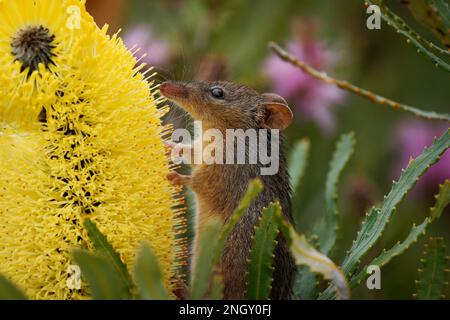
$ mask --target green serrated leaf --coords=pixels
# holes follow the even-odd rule
[[[351,249],[347,254],[343,264],[343,269],[346,274],[350,275],[360,260],[380,237],[384,229],[396,207],[401,201],[407,193],[415,184],[421,175],[434,163],[438,161],[440,157],[450,146],[450,131],[447,131],[440,139],[436,140],[430,148],[426,148],[421,155],[411,162],[408,167],[403,173],[399,181],[395,183],[391,191],[384,200],[380,209],[376,208],[372,209],[364,221],[355,241]],[[403,243],[399,243],[390,250],[383,253],[370,264],[383,265],[387,263],[395,256],[401,253],[409,247],[425,230],[428,225],[436,218],[440,216],[448,200],[448,182],[446,181],[440,188],[435,207],[431,209],[431,216],[424,221],[420,226],[414,227]],[[353,278],[351,284],[354,286],[363,280],[366,267],[363,271]],[[327,288],[320,297],[323,299],[330,299],[333,295],[333,289]]]
[[[3,300],[27,300],[27,298],[23,292],[8,279],[4,276],[0,274],[0,301]]]
[[[333,247],[337,238],[338,220],[339,211],[337,202],[338,198],[338,185],[339,179],[343,170],[350,159],[354,151],[355,140],[354,133],[349,133],[342,136],[338,143],[331,162],[326,182],[325,195],[325,214],[318,226],[316,233],[319,238],[321,252],[327,255]]]
[[[409,1],[405,3],[416,19],[417,20],[426,26],[431,29],[438,39],[446,46],[450,46],[450,39],[449,34],[447,30],[448,29],[437,8],[432,1],[426,0],[416,0],[414,1]]]
[[[246,193],[229,220],[222,229],[222,222],[218,220],[212,219],[202,232],[202,237],[200,240],[199,255],[195,257],[191,284],[191,299],[204,299],[209,286],[215,268],[219,262],[223,252],[226,241],[229,235],[255,199],[259,195],[263,189],[263,184],[258,178],[250,182]]]
[[[276,214],[276,219],[279,228],[283,233],[290,248],[290,250],[296,262],[297,266],[305,266],[309,267],[311,271],[321,274],[326,279],[332,281],[333,284],[336,291],[336,299],[349,299],[350,293],[348,283],[344,274],[327,256],[319,252],[311,245],[308,242],[304,235],[298,235],[293,227],[289,225],[281,214]]]
[[[430,0],[430,2],[434,5],[442,19],[444,24],[445,24],[446,28],[450,28],[450,8],[448,3],[443,0]]]
[[[296,274],[295,279],[293,290],[293,298],[296,300],[313,300],[317,298],[317,285],[318,283],[316,274],[307,267],[299,267]],[[320,248],[319,238],[315,233],[307,238],[310,243],[316,248]]]
[[[448,258],[446,255],[446,248],[442,238],[434,238],[430,237],[428,242],[425,247],[425,250],[422,261],[422,265],[419,274],[419,281],[417,281],[417,293],[416,297],[421,300],[438,300],[443,298],[443,290],[448,280]]]
[[[218,219],[211,219],[203,228],[199,244],[198,255],[194,258],[191,285],[190,299],[195,300],[205,299],[206,294],[209,287],[211,279],[213,275],[215,266],[216,266],[215,259],[216,254],[219,249],[219,245],[218,234],[220,234],[222,227],[222,222]]]
[[[263,211],[259,225],[256,229],[253,241],[253,245],[249,257],[250,259],[248,273],[248,286],[246,296],[247,300],[268,300],[270,297],[271,287],[273,280],[273,272],[274,250],[276,246],[276,238],[278,234],[278,227],[275,218],[275,214],[281,214],[282,209],[279,203],[272,203],[268,208]]]
[[[407,25],[405,21],[392,12],[387,6],[383,4],[382,0],[363,0],[369,4],[374,4],[380,6],[382,13],[382,18],[386,21],[388,25],[394,28],[400,34],[406,37],[407,41],[415,46],[418,52],[422,54],[430,60],[431,60],[434,65],[440,68],[449,72],[450,70],[450,64],[438,56],[427,48],[430,48],[440,53],[445,55],[449,54],[447,51],[437,46],[431,42],[426,40],[421,36],[415,32],[414,32],[412,28]]]
[[[310,140],[305,138],[297,142],[293,148],[292,152],[290,153],[289,160],[289,175],[291,179],[293,195],[296,193],[303,177],[306,169],[309,156],[310,146]]]
[[[431,216],[433,220],[436,219],[440,218],[441,215],[444,210],[450,203],[450,180],[446,180],[443,184],[440,185],[438,195],[435,196],[436,200],[435,206],[431,208]]]
[[[134,285],[132,281],[131,277],[126,266],[121,259],[119,254],[111,245],[106,238],[97,227],[95,223],[90,220],[85,220],[84,225],[93,244],[97,252],[101,253],[108,259],[110,263],[115,269],[117,273],[120,277],[120,279],[127,288],[130,293],[133,291]]]
[[[223,277],[219,274],[214,274],[212,280],[211,288],[210,292],[207,297],[207,300],[217,300],[215,301],[223,300],[223,292],[224,288],[223,281]]]
[[[169,300],[170,296],[166,288],[165,288],[163,275],[156,256],[148,244],[143,244],[139,252],[134,268],[134,275],[140,298],[146,300]]]
[[[75,250],[73,253],[73,257],[75,261],[79,266],[90,288],[92,297],[97,300],[125,300],[131,298],[128,289],[115,268],[111,265],[110,260],[103,256],[92,254],[85,250]]]
[[[317,275],[310,271],[309,267],[298,267],[293,289],[293,295],[294,299],[299,300],[315,300],[317,297],[317,288],[318,282]],[[316,248],[320,248],[319,238],[315,233],[307,238],[310,243]]]
[[[404,170],[398,182],[394,182],[392,189],[386,197],[379,208],[374,208],[366,218],[359,233],[343,263],[343,270],[348,276],[352,273],[359,261],[376,242],[381,236],[387,224],[396,208],[406,195],[413,187],[421,176],[426,172],[428,168],[439,160],[441,156],[450,146],[450,131],[447,131],[442,137],[435,141],[431,147],[425,149],[421,155],[412,161],[411,161],[406,170]]]
[[[295,280],[293,291],[293,300],[315,300],[317,293],[317,282],[316,275],[307,268],[306,267],[298,268]]]
[[[298,203],[299,192],[299,188],[307,167],[310,150],[310,143],[309,139],[305,138],[295,143],[294,147],[289,156],[289,160],[288,164],[289,174],[292,185],[292,196],[291,194],[292,203]],[[294,212],[294,219],[296,226],[299,226],[301,218],[298,213]]]
[[[361,283],[367,276],[367,272],[366,271],[368,266],[376,265],[380,267],[380,268],[390,262],[394,257],[399,255],[408,249],[411,245],[417,241],[419,237],[425,233],[426,229],[432,219],[426,218],[424,222],[418,226],[413,226],[413,227],[408,235],[405,240],[401,244],[400,242],[393,246],[390,250],[384,251],[376,258],[369,263],[366,267],[364,267],[360,273],[351,279],[350,284],[351,287],[354,287]]]
[[[219,238],[219,242],[222,247],[231,232],[242,217],[247,211],[251,204],[262,191],[264,187],[260,179],[255,179],[250,182],[246,193],[226,225],[224,227],[221,233]],[[216,256],[216,261],[219,260],[222,252],[220,251]]]

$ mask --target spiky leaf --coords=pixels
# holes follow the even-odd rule
[[[207,297],[207,300],[215,300],[220,301],[218,300],[223,300],[223,289],[224,291],[223,279],[222,275],[218,274],[213,274],[211,288],[209,293]]]
[[[430,217],[426,218],[422,224],[418,226],[414,226],[406,238],[402,243],[398,242],[394,247],[387,251],[385,250],[376,258],[370,263],[367,265],[378,265],[380,268],[388,263],[396,256],[401,254],[409,248],[413,243],[417,241],[420,236],[425,234],[427,228],[431,222],[440,217],[444,209],[450,202],[450,180],[446,180],[439,188],[439,193],[435,196],[436,200],[435,206],[430,209]],[[366,265],[359,274],[351,279],[350,286],[353,287],[359,284],[367,275],[366,271],[367,267]]]
[[[436,201],[435,205],[431,208],[431,216],[433,220],[439,218],[442,214],[443,210],[450,204],[450,180],[446,180],[443,184],[440,185],[439,189],[439,193],[435,196],[436,200]]]
[[[82,272],[82,274],[86,280],[90,288],[92,297],[97,300],[123,300],[131,298],[128,288],[121,278],[121,277],[111,263],[109,259],[102,255],[95,255],[85,250],[75,250],[73,253],[73,257],[75,261],[79,266]]]
[[[245,194],[234,211],[230,219],[225,225],[219,235],[218,244],[218,249],[214,257],[214,266],[218,263],[223,252],[226,240],[232,231],[253,202],[262,191],[264,187],[262,181],[258,179],[253,179],[255,180],[250,181],[249,185]]]
[[[112,246],[108,241],[106,237],[97,227],[95,223],[90,220],[85,220],[84,225],[93,244],[97,252],[100,253],[106,257],[110,263],[115,269],[117,273],[120,277],[120,279],[130,292],[133,290],[134,285],[132,281],[131,277],[126,266],[123,262],[119,254]]]
[[[348,283],[344,274],[329,258],[318,251],[311,245],[308,242],[305,236],[297,234],[293,227],[289,225],[281,214],[277,214],[276,217],[279,228],[283,233],[290,247],[290,250],[298,266],[308,266],[313,272],[321,274],[326,279],[332,281],[337,294],[336,299],[349,299],[350,295]]]
[[[416,48],[418,52],[422,54],[430,60],[438,67],[446,71],[450,71],[450,64],[437,55],[428,48],[430,48],[444,55],[449,54],[445,50],[437,46],[431,42],[426,40],[421,36],[415,32],[414,32],[412,28],[407,25],[405,21],[392,12],[386,5],[384,5],[382,0],[363,0],[369,4],[374,4],[380,6],[382,13],[382,18],[386,21],[388,25],[394,28],[400,34],[407,38],[408,43],[412,43]]]
[[[139,298],[147,300],[168,300],[170,297],[168,292],[164,285],[164,279],[156,256],[148,244],[143,244],[138,254],[134,269],[134,277],[139,293]]]
[[[293,298],[296,300],[312,300],[316,298],[317,292],[317,282],[316,275],[312,272],[311,272],[309,268],[305,267],[298,268],[294,284],[293,293]]]
[[[410,232],[406,238],[403,242],[399,242],[390,249],[386,251],[385,250],[377,257],[373,260],[365,267],[364,267],[360,273],[351,279],[350,284],[351,287],[354,287],[361,283],[367,276],[367,272],[366,271],[368,266],[376,265],[380,267],[380,268],[390,262],[394,257],[399,255],[408,249],[411,245],[417,241],[419,237],[425,233],[425,231],[431,220],[430,218],[426,218],[424,222],[418,226],[413,226]]]
[[[425,173],[428,168],[439,160],[441,155],[450,147],[450,131],[446,131],[439,140],[435,140],[431,147],[425,149],[422,154],[410,162],[406,170],[404,170],[398,182],[394,182],[392,189],[386,197],[379,208],[373,208],[364,221],[361,229],[358,233],[357,237],[352,246],[343,263],[343,269],[346,274],[351,274],[360,260],[377,241],[381,236],[387,224],[396,208],[406,195],[413,187],[421,176]]]
[[[393,187],[390,192],[385,198],[380,208],[373,208],[364,221],[355,241],[347,254],[343,264],[343,271],[350,276],[361,259],[381,236],[384,229],[391,217],[396,207],[408,192],[416,183],[421,175],[433,164],[438,161],[440,157],[450,146],[450,131],[447,131],[442,137],[435,141],[431,147],[425,149],[421,155],[415,159],[411,161],[406,170],[404,170],[398,182],[394,182]],[[421,226],[425,229],[429,222],[439,216],[444,208],[442,204],[446,202],[443,198],[448,197],[448,184],[447,182],[441,187],[441,191],[437,197],[437,203],[440,203],[439,209],[431,209],[431,217],[426,219],[422,225],[413,229],[404,244],[399,244],[395,247],[383,257],[381,259],[380,263],[385,260],[384,264],[391,260],[393,255],[403,248],[409,247],[410,243],[414,242],[418,235],[417,230],[420,230]],[[321,296],[322,299],[330,299],[333,295],[333,290],[329,287]],[[361,275],[357,275],[358,281],[362,280]]]
[[[419,271],[419,279],[417,282],[417,293],[416,297],[421,300],[438,300],[443,298],[443,290],[448,280],[448,258],[446,255],[446,248],[442,238],[434,238],[430,237],[427,244],[425,244],[425,249],[423,257],[421,261],[422,265]]]
[[[202,237],[200,240],[200,246],[199,253],[194,262],[191,289],[191,299],[204,299],[211,280],[211,278],[223,252],[226,240],[236,225],[255,199],[261,192],[263,188],[263,184],[260,180],[256,179],[250,182],[246,193],[229,220],[222,229],[222,222],[218,220],[213,219],[207,224],[202,232]]]
[[[338,143],[331,162],[326,182],[325,199],[325,214],[318,226],[314,236],[318,236],[319,246],[322,253],[327,254],[333,247],[337,237],[338,222],[337,189],[337,185],[342,172],[354,151],[355,139],[353,132],[342,136]],[[316,295],[316,288],[317,280],[315,274],[311,272],[306,268],[299,268],[297,272],[296,279],[294,286],[294,298],[299,299],[314,299]]]
[[[215,256],[217,251],[219,251],[219,245],[218,234],[220,234],[222,227],[222,222],[218,219],[212,219],[203,227],[199,245],[197,256],[194,257],[191,285],[191,289],[190,298],[193,300],[197,300],[204,299],[210,284],[211,279],[214,272],[215,264]]]
[[[301,181],[304,175],[308,160],[310,147],[310,140],[305,138],[297,142],[294,147],[289,157],[289,174],[291,178],[292,188],[294,196],[297,191]]]
[[[336,241],[338,225],[338,216],[339,212],[337,203],[338,197],[338,192],[337,188],[339,179],[342,172],[354,151],[355,139],[353,132],[342,136],[338,143],[331,162],[326,182],[325,195],[325,214],[317,229],[317,234],[319,238],[321,252],[327,255],[333,247]]]
[[[450,28],[450,8],[448,3],[443,0],[430,0],[430,2],[434,5],[442,19],[444,24],[445,24],[446,28]]]
[[[0,274],[0,301],[3,300],[27,300],[27,298],[21,290],[17,287],[8,279],[4,276]]]
[[[252,203],[261,192],[264,188],[263,184],[260,179],[255,179],[250,182],[247,190],[243,198],[238,205],[228,222],[224,227],[220,235],[219,239],[222,246],[223,246],[227,238],[241,218],[245,214]],[[216,255],[217,261],[221,255],[221,252]]]
[[[310,150],[310,143],[309,139],[305,138],[298,141],[294,146],[289,156],[288,169],[289,167],[289,175],[291,179],[292,189],[292,194],[291,199],[294,204],[299,202],[298,198],[299,196],[299,188],[307,167]],[[299,226],[301,217],[299,215],[298,211],[294,213],[294,221],[297,227]]]
[[[318,282],[316,274],[310,271],[309,267],[298,267],[293,289],[293,298],[299,300],[312,300],[316,299],[317,295],[317,288]],[[307,239],[316,249],[320,247],[318,235],[314,234]]]
[[[273,283],[273,266],[274,254],[273,254],[276,244],[276,238],[278,234],[278,227],[275,218],[275,214],[281,214],[281,207],[279,203],[272,203],[268,208],[263,211],[259,224],[256,228],[252,247],[249,256],[248,286],[246,296],[248,300],[268,300],[270,296],[272,281]]]
[[[448,47],[450,47],[450,36],[448,32],[449,26],[446,26],[445,21],[441,16],[437,6],[433,5],[435,1],[425,0],[416,0],[412,1],[404,2],[408,7],[418,21],[422,23],[431,29],[439,40]],[[443,1],[439,1],[443,10],[445,8]],[[447,8],[448,10],[448,3]]]

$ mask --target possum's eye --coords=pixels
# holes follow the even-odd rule
[[[211,94],[214,98],[219,99],[223,99],[225,94],[223,89],[219,87],[214,87],[210,89]]]

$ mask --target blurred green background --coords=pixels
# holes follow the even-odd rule
[[[354,131],[357,139],[356,151],[340,183],[340,203],[342,224],[337,255],[330,257],[340,264],[342,255],[350,246],[366,210],[381,199],[389,190],[393,179],[397,179],[406,160],[447,129],[447,124],[413,119],[410,115],[371,103],[359,97],[331,91],[310,79],[297,79],[292,76],[292,70],[279,69],[267,46],[268,41],[275,41],[288,48],[303,50],[305,60],[339,78],[346,79],[353,83],[395,100],[427,110],[450,112],[449,74],[436,68],[384,22],[381,30],[367,30],[366,25],[367,16],[363,1],[357,0],[149,0],[88,0],[88,7],[99,25],[110,24],[112,33],[122,28],[121,35],[130,47],[135,44],[142,49],[137,55],[148,54],[143,60],[155,66],[159,80],[172,79],[184,81],[226,79],[247,84],[261,91],[279,91],[285,88],[289,94],[288,99],[296,115],[296,123],[286,132],[288,149],[299,139],[308,137],[311,142],[311,152],[308,169],[295,204],[299,232],[308,233],[323,211],[323,193],[328,166],[336,141],[341,133]],[[411,299],[414,292],[424,242],[429,235],[444,236],[450,245],[450,220],[448,209],[441,219],[434,223],[428,235],[382,269],[382,290],[369,291],[363,284],[353,292],[353,298],[368,299]],[[450,177],[449,151],[431,173],[413,190],[396,213],[381,241],[372,251],[374,255],[405,237],[413,223],[419,223],[427,216],[439,183]],[[427,37],[434,40],[433,35],[412,19],[408,10],[395,1],[387,1],[391,8]],[[178,125],[185,125],[183,116],[175,111],[167,120]],[[309,101],[323,111],[317,116],[309,105]],[[294,83],[294,89],[282,87]]]

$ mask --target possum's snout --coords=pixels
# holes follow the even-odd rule
[[[163,96],[169,99],[177,100],[180,99],[185,99],[187,98],[189,93],[188,88],[184,84],[177,82],[168,81],[163,83],[162,83],[160,87],[160,91]]]

